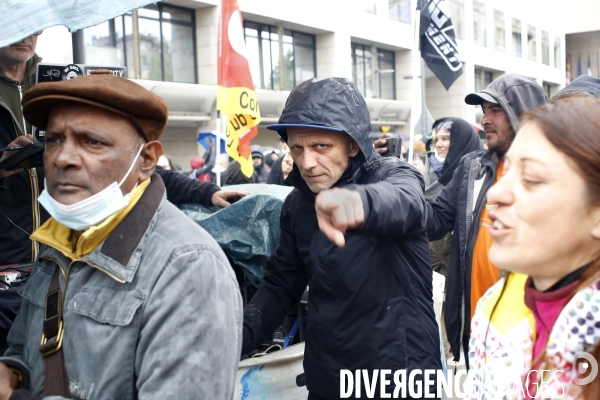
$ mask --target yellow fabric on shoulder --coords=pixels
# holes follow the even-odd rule
[[[30,239],[40,242],[54,248],[59,251],[71,260],[77,260],[92,252],[120,223],[125,217],[135,206],[150,183],[151,177],[138,185],[131,193],[128,205],[99,224],[91,227],[85,231],[80,235],[75,231],[61,224],[52,217],[47,221],[29,237]]]
[[[515,273],[509,273],[504,291],[498,290],[485,300],[482,311],[488,320],[490,320],[490,316],[497,302],[498,302],[491,320],[491,324],[503,335],[513,327],[520,323],[523,319],[527,318],[532,328],[535,333],[535,320],[530,310],[526,305],[524,301],[525,285],[528,276],[523,274]],[[502,298],[498,298],[502,292]]]

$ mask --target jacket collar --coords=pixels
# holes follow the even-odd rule
[[[138,269],[144,242],[156,222],[156,215],[158,210],[163,207],[166,196],[164,183],[158,174],[154,173],[149,185],[136,205],[121,222],[96,249],[79,260],[101,270],[114,279],[122,283],[133,281],[135,274]],[[40,255],[56,259],[65,266],[70,261],[56,249],[48,247]]]
[[[500,160],[500,158],[499,154],[495,151],[491,150],[487,150],[482,156],[480,161],[482,165],[489,167],[495,172],[497,168]]]

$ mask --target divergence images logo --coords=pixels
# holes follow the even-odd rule
[[[582,351],[575,353],[575,368],[576,378],[574,379],[574,383],[580,385],[586,385],[592,382],[596,378],[599,369],[597,360],[590,354],[586,352]]]

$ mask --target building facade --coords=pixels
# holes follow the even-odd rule
[[[262,118],[254,143],[277,147],[277,134],[265,129],[265,125],[277,121],[290,90],[306,79],[339,76],[352,79],[366,98],[375,137],[384,128],[398,133],[409,134],[411,102],[413,97],[412,60],[418,55],[414,50],[414,19],[417,0],[240,0],[239,4],[244,20],[244,30],[252,76],[257,89]],[[85,63],[101,65],[126,65],[128,76],[166,99],[170,109],[169,125],[163,138],[164,150],[186,169],[191,157],[203,151],[195,144],[198,132],[215,130],[217,126],[215,107],[217,78],[217,49],[219,0],[169,0],[151,5],[84,30]],[[464,103],[464,95],[483,88],[501,74],[513,72],[532,77],[551,95],[565,85],[565,30],[541,9],[539,13],[524,8],[516,1],[476,0],[448,0],[464,72],[447,92],[431,71],[425,69],[425,88],[427,108],[434,119],[449,116],[461,117],[477,124],[481,111]],[[46,32],[39,38],[38,53],[47,61],[70,61],[64,45],[61,50],[50,50],[51,33]]]

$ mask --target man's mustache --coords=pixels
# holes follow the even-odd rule
[[[14,43],[10,46],[21,46],[25,45],[31,47],[32,45],[31,41],[27,40],[29,39],[25,39],[21,41],[16,43]]]

